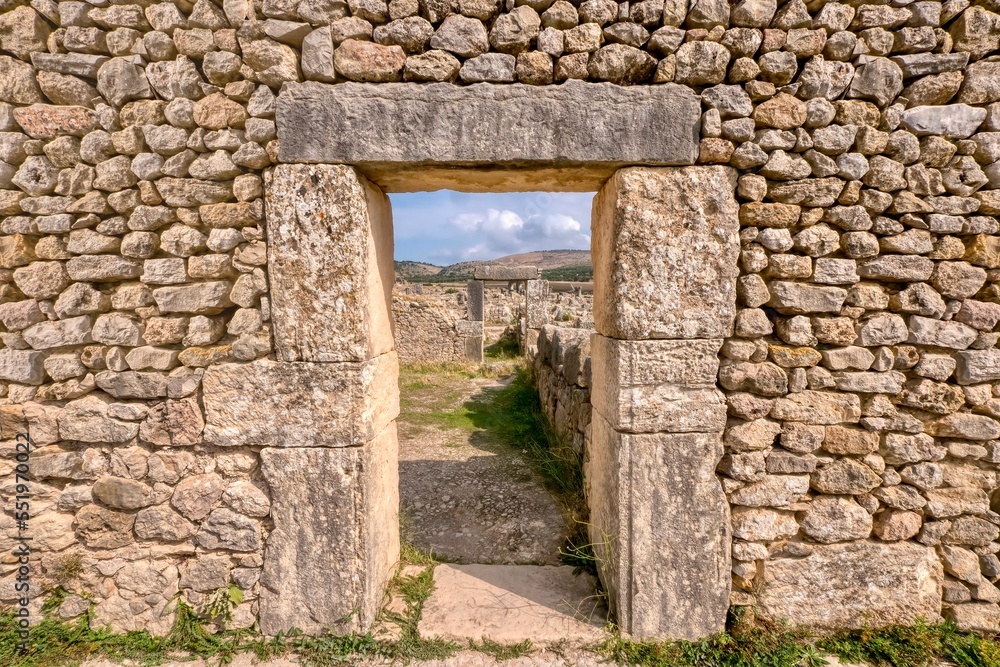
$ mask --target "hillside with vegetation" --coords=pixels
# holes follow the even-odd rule
[[[544,250],[510,255],[486,261],[466,261],[442,267],[427,263],[408,261],[395,261],[397,276],[412,282],[435,283],[462,282],[472,279],[476,268],[482,265],[527,265],[536,266],[542,271],[542,277],[548,280],[586,282],[592,280],[593,273],[590,252],[585,250]]]

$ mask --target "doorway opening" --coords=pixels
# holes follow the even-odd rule
[[[727,499],[714,473],[723,449],[725,401],[717,387],[719,350],[735,319],[739,245],[735,171],[725,167],[621,167],[603,182],[593,204],[594,317],[597,333],[590,336],[592,404],[584,462],[589,528],[598,568],[619,627],[640,636],[702,637],[723,627],[731,584],[731,529]],[[368,630],[380,619],[385,587],[399,576],[398,473],[399,358],[393,334],[393,222],[388,192],[423,190],[427,182],[377,179],[354,165],[278,164],[267,183],[268,263],[275,358],[205,375],[206,438],[261,446],[275,517],[306,507],[323,509],[277,525],[267,539],[262,576],[261,625],[278,632],[309,611],[310,631],[326,626]],[[525,577],[476,577],[490,587],[477,589],[458,575],[472,575],[451,565],[420,569],[422,577],[451,571],[457,598],[442,598],[441,608],[479,613],[479,630],[509,626],[506,612],[547,596],[524,591]],[[503,173],[468,170],[457,165],[446,174],[455,184],[471,173],[485,190],[517,189]],[[579,375],[581,354],[558,356],[550,339],[539,336],[539,356]],[[552,190],[585,191],[567,168]],[[237,427],[264,408],[282,418],[254,422],[253,433]]]
[[[396,279],[392,290],[396,349],[400,357],[400,414],[397,420],[399,450],[400,530],[403,563],[434,564],[436,591],[426,603],[420,626],[424,636],[488,635],[497,640],[497,628],[488,631],[492,602],[486,598],[501,593],[536,608],[541,598],[551,598],[546,613],[556,619],[561,632],[590,634],[606,620],[593,574],[573,571],[587,560],[586,509],[583,493],[582,452],[559,436],[541,407],[534,366],[540,329],[548,324],[593,326],[587,299],[549,290],[549,279],[576,278],[579,283],[592,284],[593,270],[590,255],[590,217],[593,194],[531,192],[476,194],[441,191],[392,195]],[[458,620],[480,618],[482,629]]]

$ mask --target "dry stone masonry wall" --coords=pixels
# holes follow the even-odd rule
[[[387,244],[362,218],[386,219],[387,201],[352,168],[290,169],[270,182],[285,194],[330,185],[309,209],[264,211],[264,186],[279,159],[275,102],[284,83],[308,81],[354,89],[357,83],[550,84],[576,79],[630,86],[593,95],[564,84],[544,108],[609,104],[645,119],[621,134],[632,151],[631,130],[675,119],[641,99],[701,107],[697,154],[656,163],[718,165],[707,183],[738,196],[739,248],[710,229],[684,247],[651,233],[671,202],[614,228],[617,261],[599,268],[594,317],[603,353],[663,360],[693,345],[692,364],[721,357],[717,389],[700,374],[665,379],[616,366],[621,394],[601,397],[591,428],[590,472],[630,466],[618,480],[590,479],[610,522],[618,482],[629,484],[637,504],[695,518],[699,503],[726,521],[698,525],[698,541],[679,532],[614,533],[637,549],[619,556],[608,583],[651,585],[618,609],[637,634],[669,634],[673,619],[654,616],[679,601],[654,594],[664,564],[650,558],[649,544],[713,544],[726,554],[703,566],[698,612],[678,631],[690,637],[718,628],[726,605],[757,604],[763,613],[822,628],[947,616],[964,628],[995,632],[1000,622],[997,493],[1000,456],[1000,234],[1000,6],[993,0],[859,2],[614,0],[306,0],[137,2],[10,0],[0,3],[0,438],[1,553],[11,552],[14,436],[27,430],[35,443],[32,529],[45,578],[74,592],[59,613],[78,616],[91,596],[99,623],[166,632],[176,591],[194,604],[231,583],[245,591],[233,623],[273,631],[295,625],[311,631],[358,608],[350,623],[363,628],[375,610],[356,601],[384,583],[392,561],[392,525],[358,527],[377,498],[391,499],[392,478],[372,478],[379,465],[395,465],[391,379],[395,362],[387,308],[373,306],[393,282],[344,291],[344,276],[375,275],[365,243]],[[610,186],[642,201],[668,194],[700,207],[699,196],[665,180],[662,169],[629,169]],[[676,469],[690,476],[691,503],[656,494]],[[297,555],[321,551],[358,571],[311,571]],[[336,468],[344,487],[304,485],[301,471]],[[0,559],[0,602],[12,602],[14,562]],[[290,534],[294,522],[314,521],[351,536]],[[307,235],[295,222],[300,213],[327,225],[324,234]],[[525,96],[521,86],[493,86],[482,99]],[[708,421],[684,425],[685,400],[695,400]],[[637,530],[657,525],[658,514],[635,511]],[[318,302],[348,304],[338,316],[312,307]],[[328,583],[314,599],[298,595],[317,579]],[[324,513],[345,506],[357,515]]]
[[[401,362],[453,361],[462,362],[466,360],[466,348],[465,337],[460,334],[466,314],[464,306],[458,306],[445,296],[426,296],[405,294],[397,290],[393,295],[393,312],[396,349]]]
[[[570,445],[575,453],[582,459],[585,447],[586,432],[591,420],[590,390],[591,380],[590,337],[593,331],[548,325],[540,329],[537,346],[537,353],[533,361],[542,410],[564,444]]]

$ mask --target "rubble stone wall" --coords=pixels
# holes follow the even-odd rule
[[[393,309],[396,349],[401,362],[418,362],[447,361],[462,362],[466,360],[466,349],[465,336],[459,333],[456,323],[466,319],[465,309],[451,303],[444,297],[397,294],[393,294]]]
[[[945,615],[965,628],[995,632],[1000,624],[997,495],[1000,454],[1000,234],[1000,8],[994,0],[871,3],[756,0],[584,0],[303,0],[142,2],[6,1],[0,7],[0,436],[1,552],[12,550],[14,436],[32,435],[33,543],[47,581],[92,597],[98,622],[163,632],[172,620],[168,600],[178,588],[193,604],[232,582],[245,592],[234,622],[249,626],[257,614],[263,548],[273,527],[258,445],[206,445],[203,377],[207,368],[266,362],[274,346],[266,236],[262,178],[277,160],[275,98],[284,82],[422,82],[551,84],[574,78],[633,86],[671,82],[698,94],[702,107],[698,163],[737,169],[741,249],[735,329],[722,343],[719,382],[726,395],[725,454],[717,473],[732,510],[733,604],[757,604],[764,613],[819,627]],[[0,561],[0,603],[13,601],[14,562]],[[79,615],[86,605],[71,597],[63,613]],[[390,347],[352,355],[359,363]],[[658,240],[634,238],[653,254]]]
[[[533,360],[536,384],[539,393],[542,410],[558,437],[582,458],[584,451],[586,432],[591,420],[590,387],[591,378],[590,359],[590,337],[594,330],[570,328],[546,325],[539,331],[538,350]]]

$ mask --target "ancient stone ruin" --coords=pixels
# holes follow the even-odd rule
[[[483,361],[483,355],[486,285],[487,281],[506,281],[510,286],[523,287],[524,297],[524,313],[518,333],[522,349],[529,351],[537,346],[538,332],[547,320],[545,305],[546,281],[541,280],[539,270],[532,266],[518,266],[484,265],[476,269],[473,280],[467,283],[467,295],[469,330],[470,335],[466,338],[467,348],[466,358],[475,361]]]
[[[539,330],[548,320],[547,281],[541,279],[538,267],[528,266],[483,265],[460,293],[456,288],[447,288],[444,294],[426,292],[420,283],[399,289],[399,278],[392,299],[392,309],[395,347],[401,362],[453,361],[462,362],[483,362],[487,335],[487,323],[490,319],[503,321],[516,336],[519,348],[530,355],[536,350]],[[488,317],[487,282],[494,298],[492,318]],[[502,299],[496,299],[498,291]],[[448,298],[451,292],[456,298]]]
[[[80,558],[62,614],[76,616],[92,601],[95,623],[164,633],[172,626],[175,592],[194,603],[229,583],[244,591],[232,624],[268,632],[366,629],[373,623],[398,560],[397,367],[392,321],[393,245],[389,192],[450,188],[468,191],[593,191],[594,336],[542,329],[536,363],[547,410],[563,415],[584,459],[591,527],[603,581],[621,629],[636,636],[695,638],[721,630],[732,605],[820,630],[948,618],[967,630],[1000,629],[1000,515],[994,512],[1000,457],[1000,52],[1000,6],[989,0],[846,2],[686,0],[243,0],[158,2],[38,0],[4,3],[0,21],[0,333],[2,550],[14,549],[15,437],[30,434],[33,550],[44,574]],[[0,603],[14,604],[16,561],[0,564]]]

